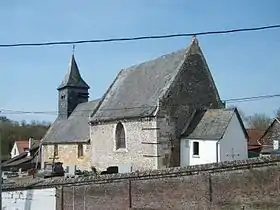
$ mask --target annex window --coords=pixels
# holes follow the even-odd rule
[[[118,123],[116,127],[115,140],[116,138],[116,149],[125,148],[126,148],[125,133],[124,127],[122,123]]]
[[[193,155],[199,155],[199,142],[193,142]]]
[[[58,145],[56,143],[54,146],[54,157],[58,156]]]
[[[78,144],[78,158],[83,157],[83,144]]]
[[[278,140],[274,140],[273,143],[273,148],[274,150],[278,150],[279,148],[279,141]]]

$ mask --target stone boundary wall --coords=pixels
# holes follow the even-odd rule
[[[2,183],[2,191],[6,191],[23,190],[41,188],[48,188],[64,186],[81,185],[86,185],[92,183],[100,184],[105,183],[118,182],[128,180],[137,180],[156,179],[168,177],[173,177],[188,176],[209,173],[217,173],[221,172],[248,169],[271,166],[280,164],[280,156],[276,155],[271,156],[254,158],[244,160],[232,161],[228,161],[217,163],[206,164],[183,167],[168,168],[163,170],[156,170],[148,171],[117,174],[99,175],[95,176],[72,178],[60,178],[60,177],[44,179],[35,178],[28,181],[20,182],[20,180],[15,183]]]

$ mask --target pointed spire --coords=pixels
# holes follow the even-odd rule
[[[82,78],[79,71],[77,64],[75,59],[74,52],[75,47],[73,45],[73,53],[69,64],[69,68],[64,80],[58,88],[58,90],[59,90],[66,87],[74,87],[88,89],[90,88],[87,84]]]

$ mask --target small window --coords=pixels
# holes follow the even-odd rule
[[[61,99],[64,99],[65,97],[64,93],[62,96],[61,94]]]
[[[125,148],[126,148],[125,133],[124,127],[122,123],[118,123],[116,127],[116,149]]]
[[[16,149],[14,149],[14,155],[16,155]]]
[[[279,141],[278,140],[274,140],[273,142],[273,146],[274,150],[278,150],[279,148]]]
[[[193,155],[199,155],[199,142],[193,142]]]
[[[83,144],[78,144],[78,158],[83,157]]]
[[[54,157],[58,156],[58,145],[56,143],[54,146]]]

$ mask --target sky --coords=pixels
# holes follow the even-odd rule
[[[202,0],[143,0],[139,1],[123,0],[86,0],[78,2],[73,0],[47,1],[28,0],[30,1],[14,0],[12,1],[0,1],[0,44],[9,44],[27,42],[70,41],[86,39],[96,39],[186,33],[262,26],[276,24],[280,24],[280,0],[214,0],[210,1]],[[213,35],[197,37],[207,61],[221,98],[227,99],[280,93],[279,81],[280,75],[280,28],[263,31],[247,32],[223,35]],[[72,45],[60,46],[0,48],[0,109],[5,109],[23,111],[57,111],[57,89],[67,71],[68,65],[72,52]],[[117,74],[122,69],[186,47],[190,44],[191,37],[111,43],[97,43],[76,45],[75,55],[82,77],[90,86],[90,99],[95,99],[102,96]],[[270,99],[230,104],[239,107],[247,116],[256,113],[264,113],[272,117],[280,106],[280,97]],[[33,114],[8,114],[2,111],[1,115],[14,120],[40,120],[53,121],[56,116],[52,114],[45,115]]]

